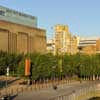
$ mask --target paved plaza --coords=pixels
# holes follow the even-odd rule
[[[53,97],[62,95],[72,93],[70,92],[77,91],[75,90],[85,86],[90,84],[91,83],[84,82],[83,83],[79,84],[81,83],[73,84],[69,85],[59,86],[58,89],[54,90],[53,88],[47,89],[42,90],[38,91],[27,92],[27,91],[18,95],[19,96],[15,96],[14,100],[48,100]]]

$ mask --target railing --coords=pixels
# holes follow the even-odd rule
[[[56,96],[48,98],[48,100],[86,100],[90,98],[95,97],[96,88],[96,84],[95,83],[91,84],[90,85],[88,84],[87,86],[83,86],[71,91],[71,92],[63,94]]]
[[[58,85],[58,88],[61,87],[63,88],[64,85],[69,85],[74,83],[75,85],[75,82],[79,82],[81,81],[67,80],[60,80],[62,81],[50,82],[47,81],[43,83],[37,83],[30,86],[24,85],[16,85],[11,87],[5,88],[1,90],[0,91],[0,96],[7,95],[14,96],[12,95],[17,95],[21,93],[24,93],[26,91],[37,91],[42,89],[53,88],[53,85],[56,84]],[[89,80],[87,86],[86,84],[78,87],[75,88],[77,89],[72,89],[74,90],[67,92],[69,93],[65,93],[60,95],[56,95],[52,97],[49,97],[48,100],[83,100],[83,98],[87,98],[94,97],[95,95],[95,91],[97,84],[96,82],[89,82]]]
[[[19,85],[19,84],[11,86],[7,85],[9,86],[6,88],[5,87],[0,90],[0,97],[4,95],[15,95],[16,93],[16,95],[20,93],[22,93],[26,91],[37,91],[42,89],[53,88],[53,85],[57,85],[58,87],[59,89],[59,87],[63,88],[64,85],[69,85],[74,83],[75,84],[79,83],[79,81],[71,80],[60,80],[56,81],[52,80],[53,81],[46,81],[48,80],[44,81],[42,84],[41,82],[33,83],[34,84],[27,86],[29,85]]]

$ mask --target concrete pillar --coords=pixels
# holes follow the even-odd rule
[[[9,32],[8,41],[8,45],[9,53],[16,53],[17,49],[17,34],[12,32]]]

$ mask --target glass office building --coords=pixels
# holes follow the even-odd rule
[[[14,23],[28,26],[33,27],[37,27],[37,18],[33,16],[23,13],[10,9],[2,6],[0,6],[0,20],[3,20],[8,21]]]

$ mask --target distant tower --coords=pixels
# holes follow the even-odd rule
[[[71,37],[68,26],[66,25],[57,25],[54,27],[55,33],[55,49],[56,53],[67,53],[68,52],[68,48],[70,40],[70,35]]]
[[[55,52],[57,53],[61,53],[65,54],[63,53],[72,54],[76,54],[78,50],[78,47],[79,37],[71,34],[70,30],[69,32],[69,27],[66,25],[58,25],[60,24],[56,25],[54,28],[55,32]]]

